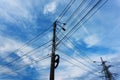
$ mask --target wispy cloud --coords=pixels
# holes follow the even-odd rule
[[[44,14],[55,13],[57,7],[57,3],[58,2],[54,1],[52,2],[51,2],[45,5],[44,10],[43,14],[44,12]]]
[[[90,35],[84,39],[84,41],[88,46],[86,47],[91,47],[100,43],[100,39],[97,35],[93,34],[95,35]]]

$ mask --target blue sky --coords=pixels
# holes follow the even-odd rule
[[[52,25],[55,19],[59,16],[62,11],[66,6],[70,0],[15,0],[0,0],[0,62],[0,80],[48,80],[49,76],[50,58],[43,60],[42,59],[46,56],[50,55],[51,51],[51,46],[48,46],[53,42],[49,40],[53,39],[52,38]],[[91,72],[98,75],[103,75],[98,73],[102,70],[102,67],[96,65],[100,65],[100,63],[96,63],[96,64],[89,60],[89,58],[93,60],[94,61],[100,62],[100,56],[102,56],[104,60],[106,60],[111,63],[107,63],[108,65],[111,64],[114,66],[110,69],[111,72],[119,74],[120,60],[119,61],[120,51],[120,34],[119,36],[120,28],[120,22],[119,24],[120,18],[120,1],[118,0],[108,0],[106,4],[99,10],[84,24],[82,24],[80,28],[71,35],[69,36],[70,40],[63,41],[58,47],[56,53],[60,55],[61,57],[59,66],[56,70],[55,79],[58,80],[101,80],[101,78],[89,73]],[[65,31],[60,31],[64,34],[63,36],[68,33],[80,18],[82,16],[79,12],[90,2],[88,2],[84,4],[84,5],[68,23],[63,27],[67,30]],[[59,22],[66,22],[67,20],[81,2],[83,0],[76,0],[75,2],[68,11],[62,18]],[[27,41],[31,40],[32,38],[41,33],[45,33],[33,41],[29,44],[24,45]],[[49,41],[50,41],[50,43],[32,52],[29,51],[33,50],[36,49],[36,48],[44,43],[48,42]],[[74,65],[70,64],[63,59],[66,59],[71,62],[75,63],[76,64]],[[57,32],[58,33],[57,38],[62,39],[61,35]],[[17,51],[15,50],[18,49],[23,45],[25,46],[25,47]],[[91,67],[92,68],[87,67],[80,63],[80,62],[84,63],[86,65]],[[120,79],[119,75],[117,75],[116,80]],[[26,53],[30,53],[28,55],[22,56]],[[14,59],[16,62],[11,63]],[[19,58],[19,60],[15,60],[16,58]],[[93,69],[94,68],[96,70],[91,70],[91,68]],[[49,31],[47,31],[49,27],[50,27]],[[60,30],[60,27],[56,28]],[[79,67],[75,66],[75,65],[79,65]],[[43,61],[39,61],[39,59],[41,60]],[[78,49],[75,48],[77,47]]]

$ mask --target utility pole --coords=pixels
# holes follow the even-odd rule
[[[52,45],[52,49],[51,60],[50,73],[50,79],[48,80],[54,80],[55,70],[56,66],[57,67],[59,63],[59,55],[55,54],[56,46],[56,33],[57,21],[55,21],[53,25],[53,36]]]
[[[106,65],[106,63],[105,65],[106,61],[103,61],[102,57],[100,57],[102,63],[104,74],[105,72],[105,76],[106,80],[113,80],[113,78],[111,72],[109,71],[109,67],[111,67]]]

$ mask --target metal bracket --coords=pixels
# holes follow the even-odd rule
[[[55,64],[54,68],[57,68],[59,64],[60,58],[60,57],[57,53],[55,56]]]

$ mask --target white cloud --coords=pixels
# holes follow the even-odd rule
[[[66,42],[65,45],[69,48],[73,49],[74,47],[74,45],[70,42]]]
[[[22,6],[23,5],[19,3],[21,2],[14,0],[13,1],[5,0],[7,1],[3,0],[1,1],[0,2],[0,6],[1,4],[0,9],[0,17],[1,17],[10,22],[14,22],[12,23],[17,22],[15,21],[21,18],[21,17],[28,18],[28,15],[30,17],[29,11],[25,8]]]
[[[0,43],[1,41],[0,46],[0,53],[5,55],[5,53],[14,51],[15,50],[21,46],[21,43],[18,43],[14,40],[0,36]]]
[[[56,7],[57,7],[57,3],[58,2],[55,1],[51,2],[46,5],[45,4],[44,11],[43,13],[46,14],[51,13],[55,13]]]
[[[91,47],[98,44],[100,41],[100,40],[98,36],[94,34],[94,35],[87,36],[84,40],[84,41],[88,46],[86,47]]]
[[[6,67],[0,66],[1,67],[2,67],[3,70],[1,70],[0,76],[2,72],[2,75],[4,73],[5,74],[14,75],[14,76],[18,74],[9,68],[7,67]]]
[[[38,11],[37,11],[39,7],[38,4],[40,5],[39,0],[31,1],[33,0],[28,1],[20,0],[11,0],[13,1],[7,0],[0,0],[0,19],[1,21],[0,24],[4,24],[2,23],[1,22],[12,24],[16,25],[13,27],[18,27],[22,30],[26,29],[27,31],[31,31],[32,33],[33,29],[37,27],[36,25],[36,21],[37,17],[36,13],[38,13]],[[5,25],[8,27],[8,26],[6,23]],[[32,27],[31,26],[32,24]],[[31,30],[32,28],[32,31]]]

